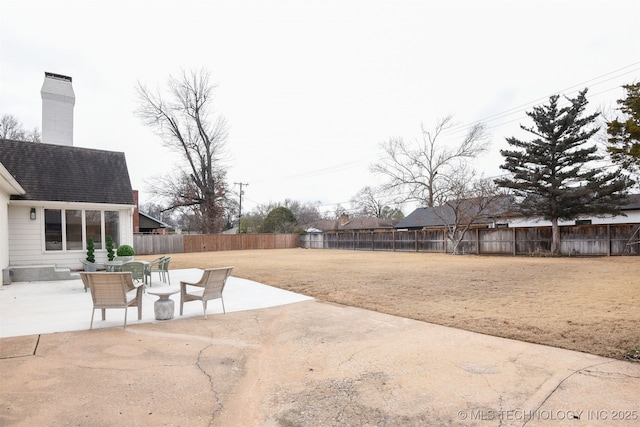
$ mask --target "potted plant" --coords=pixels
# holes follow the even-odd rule
[[[114,246],[114,242],[111,236],[107,236],[106,239],[106,245],[108,261],[113,261],[113,260],[115,256]]]
[[[95,249],[94,238],[95,237],[91,236],[87,239],[87,253],[86,260],[89,264],[84,264],[84,270],[89,272],[93,272],[96,271],[96,266],[90,264],[96,264],[95,263],[95,253],[94,255]]]
[[[135,252],[132,246],[128,245],[122,245],[117,248],[116,254],[120,260],[125,261],[125,262],[133,260],[133,258],[135,254]]]

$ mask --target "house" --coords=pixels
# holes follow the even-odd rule
[[[166,223],[140,211],[139,210],[138,190],[133,190],[133,194],[135,206],[133,217],[133,234],[168,234],[175,230],[172,226]]]
[[[16,280],[40,280],[44,278],[71,278],[69,271],[82,268],[80,260],[86,257],[86,242],[89,237],[94,237],[96,262],[107,261],[106,244],[107,236],[111,236],[116,246],[133,243],[133,216],[135,204],[124,153],[93,149],[74,147],[72,135],[74,97],[70,77],[45,72],[45,82],[42,88],[43,110],[43,143],[37,143],[24,141],[0,140],[0,251],[0,267],[3,272],[3,284]]]
[[[450,211],[445,209],[442,214],[438,214],[439,207],[422,207],[415,210],[405,218],[396,224],[396,229],[419,230],[427,228],[432,228],[443,227],[445,224],[443,218],[447,220],[449,224],[453,224],[453,218]],[[503,213],[496,213],[492,215],[488,215],[475,222],[475,227],[486,227],[490,228],[503,227],[526,227],[549,226],[551,225],[550,221],[546,221],[534,218],[527,219],[516,215],[510,207],[508,203],[503,204]],[[559,225],[604,224],[640,223],[640,194],[629,195],[629,203],[620,207],[625,216],[585,217],[570,221],[559,221]]]
[[[321,220],[314,223],[306,231],[312,233],[346,231],[378,231],[393,230],[397,221],[393,220],[385,219],[374,217],[366,217],[350,218],[348,214],[342,213],[338,219],[332,220]]]
[[[138,234],[168,234],[172,230],[172,226],[148,215],[142,212],[138,212],[139,223]]]
[[[3,229],[1,246],[8,249],[0,261],[3,269],[10,266],[53,265],[64,268],[81,269],[80,259],[86,257],[86,241],[89,236],[94,236],[96,261],[103,262],[107,260],[106,247],[106,236],[112,236],[116,247],[122,244],[132,244],[134,200],[124,153],[50,144],[21,141],[0,140],[0,162],[7,173],[2,175],[1,196],[3,201],[0,225]]]

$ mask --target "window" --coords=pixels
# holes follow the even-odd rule
[[[105,232],[106,236],[111,236],[114,242],[114,247],[119,247],[120,244],[119,239],[119,213],[116,211],[105,211]]]
[[[83,250],[83,241],[82,234],[83,229],[82,222],[82,210],[65,210],[65,220],[66,242],[66,250]]]
[[[45,250],[62,250],[62,221],[61,210],[55,210],[45,209]]]
[[[586,220],[582,219],[584,220],[577,220],[575,221],[575,225],[588,225],[592,224],[592,220],[588,219]]]
[[[101,211],[89,210],[85,211],[86,225],[86,240],[90,237],[94,237],[94,248],[97,250],[102,248],[102,230]]]
[[[95,249],[104,249],[105,245],[104,236],[110,235],[113,239],[116,246],[119,242],[119,211],[105,211],[91,210],[86,211],[70,209],[66,210],[56,209],[45,209],[44,219],[45,231],[45,251],[81,251],[86,249],[86,240],[90,237],[94,238]]]

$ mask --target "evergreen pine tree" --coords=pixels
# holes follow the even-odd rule
[[[631,174],[636,173],[636,181],[640,176],[640,83],[636,83],[622,86],[627,92],[626,98],[619,100],[620,110],[624,116],[607,123],[608,141],[607,150],[613,162],[619,164]]]
[[[495,180],[496,185],[511,189],[521,200],[517,210],[526,217],[536,217],[551,221],[553,241],[551,251],[555,254],[559,253],[560,245],[559,220],[572,220],[584,215],[620,214],[620,205],[624,203],[631,182],[618,171],[608,173],[599,169],[592,163],[604,158],[597,154],[597,145],[586,145],[599,129],[593,125],[599,113],[585,116],[584,111],[588,102],[586,96],[587,89],[583,89],[575,99],[566,98],[570,105],[560,107],[558,95],[551,96],[548,105],[538,106],[526,114],[534,121],[534,126],[529,128],[521,125],[522,129],[536,136],[532,141],[523,141],[514,137],[506,138],[512,149],[500,151],[506,159],[501,168],[510,172],[511,176]]]

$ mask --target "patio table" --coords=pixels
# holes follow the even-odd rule
[[[174,318],[175,302],[169,297],[172,295],[180,292],[180,289],[172,287],[160,287],[158,288],[151,288],[147,290],[147,294],[155,295],[160,298],[154,303],[155,320],[169,320]]]

